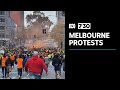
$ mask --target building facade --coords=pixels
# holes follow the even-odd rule
[[[21,44],[20,42],[22,41],[19,40],[19,36],[22,36],[20,35],[21,33],[24,29],[24,11],[10,11],[10,16],[14,21],[16,24],[17,28],[15,32],[15,38],[16,40],[15,45],[17,46]]]
[[[24,27],[24,11],[10,11],[10,16],[14,21],[17,25],[17,30],[22,30]]]
[[[65,50],[65,11],[56,11],[57,22],[58,28],[59,26],[61,30],[60,33],[62,35],[61,42],[59,42],[59,47]]]
[[[4,46],[7,47],[13,44],[14,44],[15,31],[16,27],[15,23],[14,22],[10,16],[10,11],[0,11],[0,47]]]

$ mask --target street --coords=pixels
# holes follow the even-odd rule
[[[38,75],[35,76],[44,79],[56,79],[56,78],[65,79],[65,71],[63,71],[63,67],[64,65],[61,68],[61,75],[59,75],[59,71],[58,71],[55,78],[55,73],[53,65],[51,63],[51,59],[56,57],[54,65],[55,66],[58,64],[56,63],[61,64],[61,63],[62,62],[58,63],[58,58],[64,63],[65,61],[65,12],[63,11],[0,11],[0,79],[19,79],[19,77],[21,77],[21,79],[29,79],[31,75],[28,74],[31,74],[24,71],[23,71],[21,76],[18,75],[18,73],[17,66],[18,68],[22,68],[25,63],[23,64],[23,61],[26,62],[27,59],[28,61],[28,57],[36,56],[36,53],[40,58],[44,59],[45,63],[48,63],[50,59],[50,64],[48,65],[48,69],[47,76],[44,70],[41,76],[41,77]],[[14,65],[14,67],[10,73],[9,78],[5,77],[2,73],[2,70],[1,65],[2,67],[13,65],[10,60],[16,60],[17,67],[16,65]],[[39,61],[35,61],[34,65],[33,63],[34,57],[33,57],[30,62],[29,67],[30,71],[41,73],[39,67],[41,68],[39,64]],[[55,68],[58,68],[58,69],[55,70],[59,70],[59,67],[59,66]],[[21,69],[19,69],[19,72],[21,72]],[[38,58],[34,59],[37,60],[37,59]],[[2,68],[5,69],[7,69],[6,68]],[[32,71],[31,69],[32,67]]]
[[[42,78],[40,79],[55,79],[55,75],[54,68],[51,63],[52,63],[51,61],[48,67],[48,74],[47,76],[44,70],[43,71]],[[15,66],[12,70],[11,77],[11,79],[18,79],[17,72],[16,64]],[[63,68],[61,68],[61,79],[65,79],[65,71],[64,73]],[[27,76],[26,72],[23,72],[22,78],[20,79],[29,79]],[[8,78],[2,78],[2,68],[0,68],[0,79],[10,79]]]

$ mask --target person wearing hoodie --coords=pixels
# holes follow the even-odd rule
[[[7,75],[11,80],[10,74],[12,67],[13,63],[9,55],[8,58],[5,63],[7,71]]]
[[[30,80],[31,79],[41,79],[42,68],[44,68],[44,71],[45,69],[47,76],[48,74],[48,69],[46,65],[42,59],[38,57],[38,52],[36,51],[34,51],[33,56],[27,60],[26,64],[25,65],[25,71],[29,73]]]
[[[58,54],[56,54],[53,58],[52,66],[53,65],[54,66],[55,74],[56,79],[60,78],[60,74],[62,63],[60,59],[59,58]],[[58,76],[59,76],[59,77],[58,78]]]

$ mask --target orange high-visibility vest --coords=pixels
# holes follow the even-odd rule
[[[11,60],[15,60],[15,59],[14,55],[10,57]]]
[[[2,57],[2,67],[6,67],[5,63],[8,58],[9,57]]]
[[[23,60],[22,58],[18,58],[17,61],[17,68],[23,68],[23,62],[22,64]]]

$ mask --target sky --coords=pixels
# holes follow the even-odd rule
[[[52,28],[56,25],[57,21],[56,15],[56,11],[40,11],[46,14],[44,15],[47,16],[48,16],[51,22],[52,20],[53,24],[50,29],[50,32]],[[26,18],[25,20],[26,16],[26,15],[31,14],[32,14],[33,11],[24,11],[24,19],[25,23],[24,21],[25,25],[24,23],[25,27],[27,26]]]

